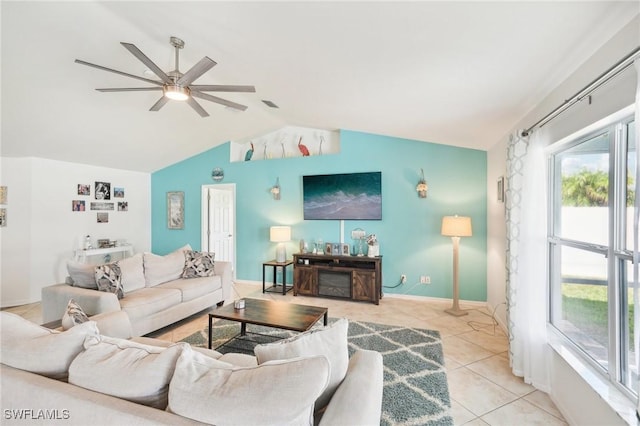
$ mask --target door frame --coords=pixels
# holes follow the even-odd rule
[[[236,229],[237,225],[236,202],[236,183],[229,183],[227,184],[212,184],[202,185],[201,190],[201,249],[203,250],[208,247],[209,237],[208,239],[209,223],[209,209],[208,194],[210,189],[230,190],[232,194],[233,222],[232,238],[233,246],[232,279],[236,279],[237,248]]]

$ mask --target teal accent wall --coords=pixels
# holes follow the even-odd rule
[[[382,171],[383,217],[382,221],[345,221],[345,242],[351,244],[350,234],[353,229],[360,228],[377,235],[383,260],[383,285],[389,287],[398,285],[401,273],[407,275],[407,282],[395,288],[384,288],[384,293],[391,293],[448,298],[452,298],[452,239],[439,235],[442,216],[458,214],[472,217],[473,237],[460,239],[460,296],[463,300],[486,301],[487,235],[487,172],[486,152],[443,145],[344,130],[340,134],[340,153],[331,155],[237,162],[229,162],[229,142],[161,170],[152,174],[152,251],[159,254],[166,254],[187,243],[200,250],[201,232],[201,186],[214,184],[210,176],[213,168],[220,167],[226,172],[222,183],[236,183],[236,229],[237,279],[259,281],[262,277],[261,262],[275,258],[275,244],[269,241],[269,227],[273,225],[291,225],[293,239],[287,246],[288,257],[297,252],[300,238],[310,243],[322,237],[324,242],[339,242],[340,221],[304,221],[302,209],[302,175],[378,171]],[[166,195],[167,191],[185,191],[185,225],[183,230],[169,230],[166,224]],[[415,189],[420,177],[422,167],[429,188],[426,200],[419,198]],[[281,200],[275,201],[269,191],[278,177],[281,185]],[[432,285],[419,284],[420,275],[430,275]]]

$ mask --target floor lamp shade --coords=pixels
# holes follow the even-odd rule
[[[276,250],[276,262],[286,262],[286,253],[285,242],[291,241],[291,228],[288,226],[272,226],[270,229],[270,241],[278,243]]]
[[[471,217],[455,216],[447,216],[443,217],[442,224],[441,234],[444,236],[457,237],[468,237],[472,236],[472,232]]]
[[[459,304],[459,293],[458,270],[459,247],[460,237],[468,237],[472,236],[471,218],[458,216],[444,216],[442,222],[441,234],[444,236],[451,236],[453,247],[453,307],[444,311],[455,316],[460,316],[467,315],[466,311],[460,309]]]

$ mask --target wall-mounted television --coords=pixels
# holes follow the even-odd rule
[[[381,172],[365,172],[359,173],[316,175],[303,176],[303,211],[305,220],[382,220],[382,203]]]

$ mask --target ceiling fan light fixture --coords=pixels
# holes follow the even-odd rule
[[[190,95],[190,91],[188,87],[184,87],[177,85],[164,85],[163,92],[164,96],[172,100],[180,101],[184,101],[188,99]]]

